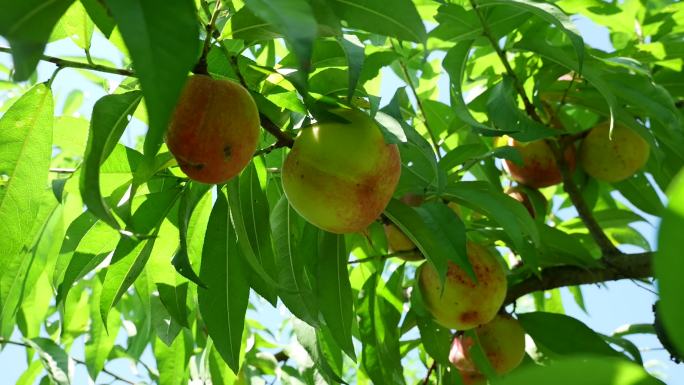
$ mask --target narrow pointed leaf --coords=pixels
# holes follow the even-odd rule
[[[145,137],[144,152],[148,157],[154,156],[160,147],[172,112],[176,104],[189,72],[197,61],[200,43],[194,0],[181,0],[170,2],[163,0],[104,0],[116,22],[133,61],[133,67],[139,77],[148,113],[149,129]]]
[[[81,196],[89,211],[117,230],[121,227],[107,206],[102,196],[100,185],[100,167],[111,153],[126,128],[142,97],[140,91],[134,91],[123,94],[107,95],[99,100],[94,106],[91,121],[89,136],[81,171],[79,184]]]
[[[24,341],[31,347],[37,351],[38,355],[46,370],[50,378],[55,384],[62,385],[70,385],[74,377],[75,363],[62,348],[50,339],[40,337]]]
[[[347,266],[348,254],[346,250],[343,236],[321,231],[318,256],[318,279],[317,292],[321,313],[335,340],[348,356],[355,361],[356,357],[352,340],[353,308],[352,293]]]
[[[198,296],[200,313],[206,324],[208,333],[214,342],[215,347],[235,374],[239,371],[240,363],[240,354],[245,316],[248,304],[249,294],[249,287],[245,274],[244,261],[237,244],[236,235],[230,221],[230,213],[227,200],[223,190],[219,192],[210,217],[205,240],[213,246],[204,248],[200,273],[200,277],[206,284],[207,288],[198,288]]]
[[[14,313],[15,309],[5,308],[10,291],[21,267],[22,255],[32,247],[32,243],[43,223],[36,223],[40,207],[40,203],[47,186],[47,175],[50,162],[54,107],[51,90],[42,84],[33,87],[14,103],[0,119],[0,222],[4,231],[0,239],[0,265],[4,267],[0,273],[0,314]]]
[[[20,1],[10,0],[0,0],[0,35],[6,38],[11,45],[14,63],[15,74],[14,78],[18,81],[27,80],[33,73],[44,50],[45,46],[56,23],[72,4],[73,0],[53,0],[49,1],[39,0],[24,0]]]

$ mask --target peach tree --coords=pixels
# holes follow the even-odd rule
[[[670,0],[608,2],[569,0],[0,0],[0,346],[26,352],[0,363],[4,369],[26,359],[27,370],[15,380],[21,384],[121,383],[196,384],[661,384],[662,380],[645,370],[641,347],[629,338],[636,333],[655,334],[672,361],[684,358],[684,263],[677,245],[684,227],[684,3]],[[648,321],[606,336],[565,312],[560,292],[568,289],[578,306],[584,307],[582,285],[629,279],[659,295],[652,308],[633,308]],[[609,51],[591,47],[597,37],[577,30],[577,20],[607,34]]]

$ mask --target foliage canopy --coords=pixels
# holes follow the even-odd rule
[[[73,383],[75,364],[84,365],[93,381],[115,380],[130,383],[285,384],[353,383],[360,384],[462,384],[461,378],[448,360],[453,333],[433,321],[415,282],[418,264],[431,263],[443,280],[450,262],[474,276],[466,251],[466,238],[499,252],[506,267],[508,293],[503,308],[513,312],[533,342],[521,367],[505,377],[495,375],[477,344],[472,353],[476,366],[496,384],[661,384],[643,369],[639,349],[624,334],[605,336],[563,313],[558,288],[569,287],[582,307],[581,285],[619,279],[639,279],[659,292],[657,327],[638,330],[658,334],[674,357],[684,350],[684,269],[679,244],[684,223],[684,3],[669,0],[606,2],[587,0],[534,1],[530,0],[103,0],[0,0],[0,33],[10,45],[0,50],[11,55],[13,66],[0,65],[0,218],[0,342],[26,346],[30,365],[19,383]],[[301,218],[284,196],[279,172],[300,128],[337,119],[330,111],[340,105],[361,109],[374,118],[387,143],[398,145],[402,164],[400,181],[384,214],[365,231],[342,235],[322,231]],[[179,168],[163,141],[171,116],[190,71],[239,82],[250,91],[259,109],[262,130],[256,155],[240,175],[217,187],[190,181]],[[578,145],[598,123],[628,128],[645,140],[650,151],[646,165],[625,180],[609,183],[593,179],[579,166],[573,169],[561,154]],[[536,192],[527,189],[531,210],[504,192],[515,183],[502,165],[523,163],[522,148],[505,144],[504,135],[518,142],[546,141],[564,181]],[[105,93],[83,117],[78,113],[87,95],[77,87],[64,96],[51,91],[66,71],[74,71]],[[428,261],[405,262],[389,249],[382,222],[396,225]],[[587,46],[572,22],[578,15],[608,29],[612,53]],[[124,378],[111,371],[111,360],[125,359],[143,368],[139,379]],[[68,42],[82,53],[77,57],[45,56],[46,46]],[[659,222],[657,251],[633,224]],[[275,331],[262,316],[280,307],[287,320]],[[51,78],[39,83],[38,62],[53,63]],[[427,203],[413,208],[399,198],[419,194]],[[84,360],[69,354],[85,336]],[[117,60],[98,58],[116,51]],[[150,347],[155,363],[145,362]],[[457,203],[457,214],[446,204]]]

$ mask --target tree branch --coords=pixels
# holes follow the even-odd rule
[[[208,24],[206,26],[206,37],[203,46],[202,52],[200,57],[197,63],[193,69],[193,73],[206,75],[208,74],[207,63],[207,56],[211,46],[211,41],[215,27],[216,22],[221,8],[221,0],[216,0],[214,5],[214,9]]]
[[[516,299],[534,292],[584,284],[590,284],[625,279],[640,279],[652,277],[652,264],[653,252],[644,252],[646,253],[610,255],[604,257],[604,266],[600,267],[587,269],[574,266],[562,266],[545,268],[541,272],[541,278],[533,276],[511,286],[508,290],[507,296],[503,306],[514,303]]]
[[[601,250],[605,258],[610,255],[617,255],[622,253],[617,248],[610,240],[600,226],[594,217],[590,209],[584,200],[577,186],[572,179],[572,174],[566,160],[564,155],[566,146],[573,145],[572,142],[564,143],[557,143],[553,141],[546,141],[552,149],[562,176],[563,186],[571,201],[575,207],[580,218],[587,228],[590,234]]]
[[[115,68],[97,64],[70,60],[45,55],[41,55],[40,60],[52,63],[61,68],[74,68],[83,69],[125,76],[136,77],[136,74],[131,70],[127,69]],[[7,47],[0,47],[0,52],[12,54],[12,50]]]
[[[430,367],[429,367],[423,382],[423,385],[425,385],[429,384],[429,380],[432,373],[432,372],[436,370],[437,365],[437,361],[435,359]]]
[[[514,80],[514,85],[524,104],[526,112],[531,118],[539,122],[542,122],[533,105],[526,94],[522,83],[510,65],[503,50],[499,47],[498,43],[491,32],[483,16],[480,11],[476,0],[470,0],[470,3],[474,11],[477,15],[483,28],[483,35],[489,40],[491,45],[497,54],[505,68],[507,73]]]
[[[102,372],[112,377],[116,380],[132,385],[136,385],[136,382],[126,379],[122,377],[117,374],[110,371],[103,367]],[[25,343],[6,339],[4,337],[0,337],[0,343],[5,344],[9,344],[26,348],[28,349],[33,347]],[[75,363],[85,366],[87,366],[86,362],[76,358],[70,357]]]

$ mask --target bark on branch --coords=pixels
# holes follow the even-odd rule
[[[587,269],[574,266],[549,267],[542,270],[540,278],[532,276],[510,287],[508,291],[504,306],[511,304],[517,299],[527,294],[539,291],[548,290],[562,287],[605,282],[626,279],[640,279],[652,277],[652,252],[645,253],[608,255],[603,258],[604,266],[596,268]]]

